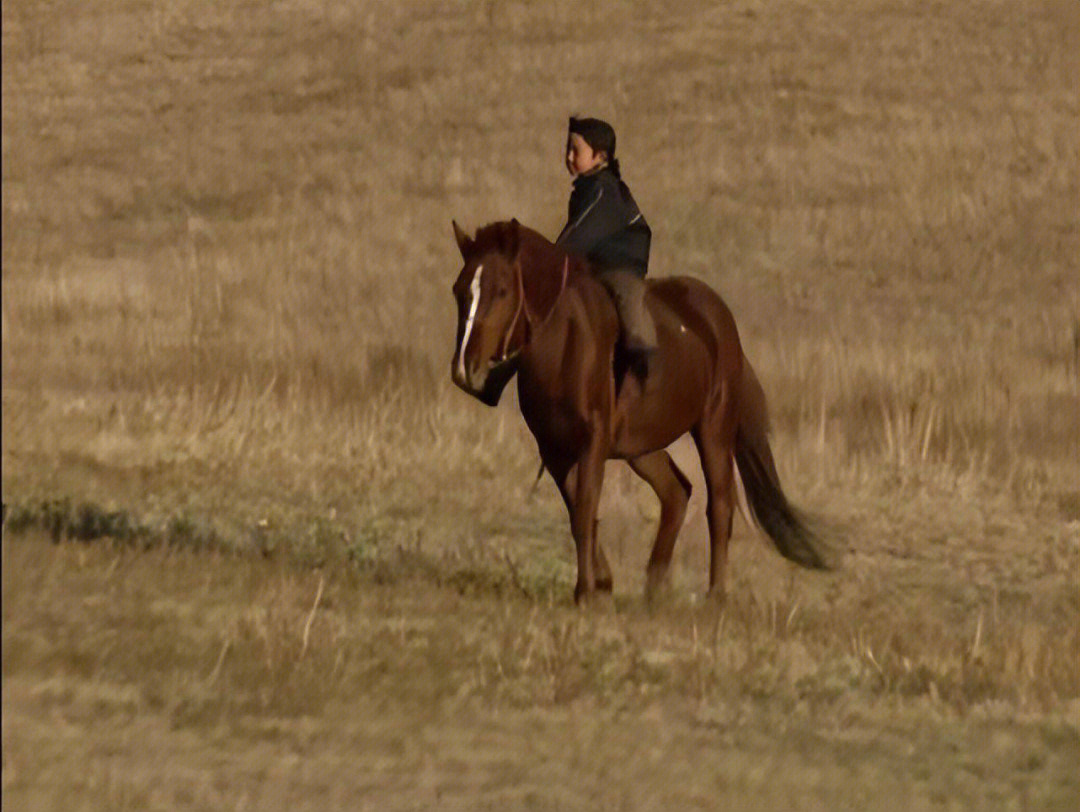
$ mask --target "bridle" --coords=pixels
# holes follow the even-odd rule
[[[523,313],[530,329],[534,329],[537,325],[536,320],[529,311],[524,289],[523,276],[520,260],[515,263],[516,269],[516,278],[518,293],[518,304],[513,318],[501,342],[501,350],[498,363],[509,361],[521,351],[520,346],[512,355],[508,355],[510,341],[517,327],[518,322]],[[566,287],[569,272],[570,258],[568,254],[564,259],[562,277],[559,291],[556,295],[555,302],[561,296]],[[541,325],[550,315],[551,310],[540,323]]]

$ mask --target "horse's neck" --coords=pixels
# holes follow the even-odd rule
[[[615,318],[614,305],[600,283],[586,272],[578,271],[570,277],[543,322],[534,326],[521,371],[525,377],[553,392],[561,390],[569,381],[563,380],[570,370],[577,369],[584,358],[587,343],[601,351],[587,354],[592,357],[607,357],[606,345],[613,345],[618,331],[609,328]]]

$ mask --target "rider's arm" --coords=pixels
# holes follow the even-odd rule
[[[626,224],[618,196],[612,186],[602,183],[598,183],[577,201],[578,194],[572,195],[569,220],[555,242],[570,252],[582,256],[587,256],[593,247],[602,240],[623,228]]]

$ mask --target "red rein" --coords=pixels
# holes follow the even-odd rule
[[[536,322],[529,312],[524,289],[523,277],[519,261],[517,265],[518,305],[510,325],[503,338],[501,350],[501,360],[508,360],[509,344],[517,326],[518,320],[524,310],[526,322],[531,326]],[[569,272],[569,256],[564,258],[562,278],[559,292],[555,298],[556,302],[565,289]]]

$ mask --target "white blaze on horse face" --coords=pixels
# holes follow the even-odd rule
[[[469,290],[470,301],[468,315],[459,351],[458,362],[458,370],[461,381],[466,381],[465,356],[480,298],[480,283],[483,264],[477,265]]]

